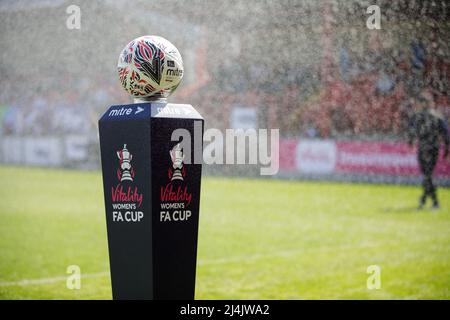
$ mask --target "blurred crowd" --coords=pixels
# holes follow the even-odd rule
[[[382,30],[369,30],[364,26],[366,1],[299,1],[291,3],[261,3],[257,1],[222,3],[216,17],[198,9],[204,5],[201,0],[188,3],[166,0],[163,7],[139,2],[141,9],[156,14],[148,18],[160,27],[159,19],[169,12],[193,34],[203,34],[195,45],[204,51],[204,55],[187,59],[185,75],[203,74],[200,85],[183,83],[170,101],[194,104],[204,116],[208,127],[230,128],[230,113],[236,107],[250,107],[257,110],[258,126],[262,128],[279,128],[283,137],[357,138],[396,139],[401,138],[418,95],[426,90],[433,98],[433,106],[448,120],[450,113],[449,91],[450,53],[448,41],[450,30],[446,16],[439,15],[446,1],[431,2],[381,1],[383,15]],[[0,133],[4,135],[96,135],[98,118],[110,104],[131,102],[120,86],[114,65],[117,54],[132,34],[148,34],[148,23],[140,10],[130,13],[124,22],[130,29],[123,29],[118,21],[124,19],[119,2],[107,6],[85,0],[83,8],[92,6],[91,10],[84,10],[82,31],[69,33],[62,24],[55,30],[54,24],[42,25],[39,35],[45,40],[33,43],[33,32],[22,32],[17,26],[34,20],[40,23],[44,17],[60,17],[60,8],[44,7],[34,12],[5,12],[5,40],[27,37],[27,41],[42,49],[31,56],[25,54],[23,42],[6,49],[9,55],[23,54],[28,60],[21,59],[26,64],[12,65],[5,59],[0,65]],[[182,54],[193,47],[192,39],[182,36],[179,41]],[[63,40],[65,45],[63,55],[58,48]],[[102,15],[89,14],[102,9]],[[133,16],[137,22],[129,24]],[[58,32],[58,38],[51,32]]]
[[[450,69],[450,53],[448,43],[442,38],[435,38],[432,33],[429,38],[414,40],[405,47],[384,49],[381,43],[375,43],[370,52],[365,59],[355,54],[347,47],[340,47],[339,54],[338,72],[329,75],[325,82],[318,101],[306,107],[303,119],[306,123],[312,124],[321,136],[326,137],[339,135],[350,136],[358,135],[371,136],[377,135],[394,136],[404,135],[408,120],[412,113],[418,97],[425,92],[432,96],[433,102],[431,106],[438,111],[448,120],[450,116],[449,83]]]
[[[109,105],[113,103],[124,103],[126,96],[116,89],[115,78],[105,82],[90,78],[76,78],[66,75],[59,79],[30,77],[23,81],[32,82],[36,90],[32,91],[17,92],[18,83],[2,80],[3,85],[8,89],[2,92],[3,103],[0,103],[1,135],[28,136],[53,136],[80,135],[91,136],[96,133],[98,117],[105,109]],[[53,81],[66,84],[63,90],[59,83],[52,83]]]
[[[221,66],[213,77],[216,81],[210,83],[193,97],[200,104],[204,101],[208,101],[210,107],[207,112],[214,115],[219,127],[229,125],[226,120],[231,109],[235,106],[257,107],[259,111],[259,123],[261,127],[279,128],[283,136],[300,136],[330,138],[400,139],[404,137],[409,119],[419,96],[425,93],[432,96],[432,107],[448,121],[450,117],[450,50],[446,31],[435,28],[432,32],[402,44],[386,44],[381,37],[374,36],[360,53],[354,50],[351,44],[343,43],[335,49],[330,61],[323,60],[311,66],[295,68],[275,68],[258,64],[249,64],[250,59],[243,59],[229,68]]]

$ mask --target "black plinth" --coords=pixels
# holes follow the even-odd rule
[[[170,104],[162,102],[151,102],[136,104],[111,106],[99,121],[100,143],[112,287],[113,299],[194,299],[200,194],[202,141],[204,120],[191,105]]]

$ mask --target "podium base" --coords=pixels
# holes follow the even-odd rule
[[[99,121],[99,128],[104,194],[113,299],[194,299],[201,175],[202,165],[194,163],[194,154],[202,153],[202,141],[204,120],[192,106],[171,104],[164,101],[155,101],[126,105],[118,105],[110,107]],[[188,135],[181,138],[173,134],[177,128]],[[193,141],[200,135],[200,141]],[[189,134],[192,141],[188,141]]]

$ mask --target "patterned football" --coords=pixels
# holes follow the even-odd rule
[[[118,70],[119,78],[123,87],[131,96],[136,98],[159,97],[167,97],[174,92],[177,87],[180,83],[183,76],[183,64],[181,56],[177,48],[167,40],[158,36],[142,36],[131,41],[122,51],[119,57],[118,64]]]

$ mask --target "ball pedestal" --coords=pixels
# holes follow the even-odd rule
[[[202,142],[204,121],[198,112],[190,105],[170,104],[164,101],[155,101],[124,105],[111,106],[99,121],[100,144],[111,276],[113,299],[194,299],[200,195]]]

